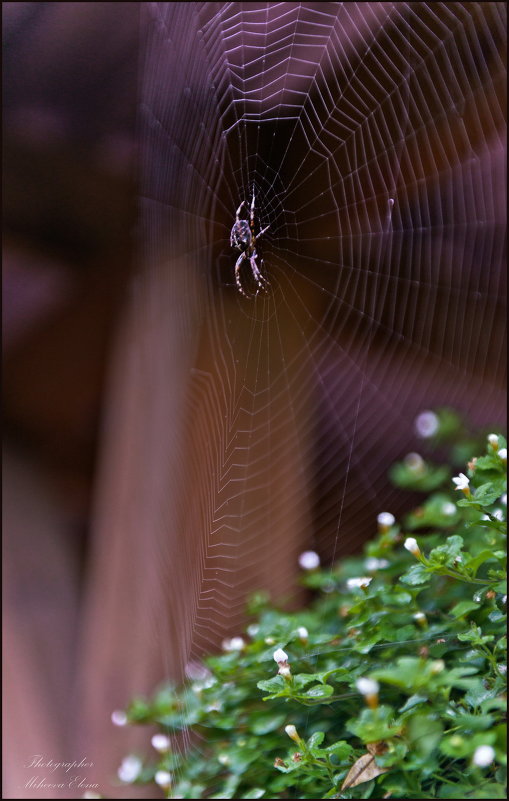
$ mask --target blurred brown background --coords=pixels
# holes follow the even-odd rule
[[[196,8],[170,3],[169,31],[178,24],[182,37],[176,69],[163,25],[142,71],[139,3],[3,3],[4,74],[4,294],[4,798],[80,797],[86,788],[70,789],[63,772],[29,768],[35,754],[47,761],[93,761],[93,767],[76,772],[109,797],[135,797],[145,793],[117,786],[114,772],[127,750],[148,751],[147,733],[114,728],[109,717],[134,694],[147,692],[166,675],[182,676],[186,660],[240,629],[245,592],[262,586],[284,596],[294,588],[298,552],[313,544],[325,560],[355,550],[371,534],[380,505],[398,514],[410,503],[386,483],[387,465],[415,447],[413,420],[422,408],[449,403],[460,406],[477,424],[503,423],[505,399],[503,270],[505,255],[504,121],[486,113],[486,130],[478,133],[478,109],[504,108],[503,62],[490,64],[494,77],[469,96],[461,120],[478,158],[478,190],[495,211],[482,241],[437,225],[419,263],[419,244],[394,240],[405,257],[385,270],[413,277],[444,263],[472,281],[472,292],[460,293],[449,274],[429,320],[400,315],[367,332],[365,309],[346,278],[327,277],[335,305],[309,287],[304,229],[293,275],[275,271],[267,319],[240,306],[235,288],[216,278],[231,273],[232,256],[226,245],[239,190],[231,176],[204,182],[213,197],[184,196],[211,228],[188,222],[182,186],[165,180],[169,149],[167,131],[150,131],[143,139],[146,177],[150,165],[163,202],[149,214],[138,181],[138,126],[136,113],[143,73],[145,101],[169,114],[168,129],[194,152],[181,94],[191,73],[196,93],[207,98],[211,70],[194,44]],[[401,179],[407,207],[418,218],[421,196],[449,193],[461,199],[471,178],[468,167],[442,171],[438,146],[421,186]],[[240,410],[228,433],[239,449],[231,460],[244,482],[242,493],[226,484],[216,491],[211,477],[217,465],[230,467],[222,421]],[[476,10],[474,31],[496,49],[494,13]],[[355,13],[367,28],[380,26],[386,4],[361,4]],[[381,261],[371,241],[359,260],[377,280]],[[364,40],[354,24],[348,35],[348,57],[363,59]],[[205,28],[215,14],[228,14],[228,3],[199,6],[200,22]],[[316,334],[310,373],[301,372],[307,333]],[[427,348],[414,347],[414,321],[431,330]],[[267,375],[269,403],[253,404],[250,388],[259,388]],[[416,309],[427,307],[426,281],[414,282]],[[50,784],[56,774],[65,787],[26,786],[34,775]],[[294,137],[294,164],[307,157],[304,140]],[[460,120],[441,120],[440,132],[459,133]],[[250,341],[260,342],[260,363],[250,361]],[[338,499],[344,498],[341,537],[337,541]],[[484,312],[479,313],[473,286],[478,284]],[[188,229],[200,256],[184,244]],[[201,250],[212,239],[224,253]],[[232,170],[243,168],[232,146]],[[352,459],[348,451],[355,426],[357,435]],[[464,230],[477,211],[467,209]],[[281,353],[268,347],[282,337]],[[315,251],[328,232],[319,230]],[[233,357],[224,367],[217,354]],[[299,386],[315,389],[309,399]]]
[[[4,198],[3,239],[4,517],[4,798],[80,797],[85,792],[25,786],[33,775],[58,783],[66,773],[25,768],[34,753],[57,762],[87,757],[72,744],[80,716],[76,682],[80,620],[87,563],[90,511],[97,459],[97,445],[107,363],[111,355],[113,333],[133,262],[133,230],[136,217],[135,140],[140,8],[134,3],[3,3],[3,194]],[[92,770],[85,772],[90,782],[97,781]]]

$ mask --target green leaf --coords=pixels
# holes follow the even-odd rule
[[[504,492],[505,488],[503,481],[499,480],[499,481],[485,483],[475,489],[474,498],[474,502],[475,502],[485,507],[489,506],[495,502],[501,495]]]
[[[400,581],[413,586],[423,584],[430,580],[430,574],[422,564],[415,564],[410,567],[408,571],[400,577]]]
[[[266,793],[265,789],[259,788],[254,788],[242,794],[242,799],[257,799],[262,797]]]
[[[333,687],[329,685],[321,685],[319,684],[314,686],[307,690],[303,697],[315,699],[326,698],[330,696],[334,693]]]
[[[459,618],[464,616],[470,612],[475,610],[479,610],[479,604],[473,601],[467,600],[463,600],[454,605],[450,613],[454,618]]]
[[[283,678],[279,675],[270,679],[257,682],[257,687],[262,690],[268,692],[273,693],[277,693],[281,691],[285,686],[285,682]]]
[[[311,749],[320,746],[323,741],[325,736],[324,732],[318,731],[311,736],[308,741],[308,747]]]

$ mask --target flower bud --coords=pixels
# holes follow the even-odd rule
[[[431,411],[424,411],[419,414],[415,421],[415,425],[416,433],[422,438],[430,438],[438,431],[439,425],[439,420],[436,414]]]
[[[278,664],[283,663],[287,663],[288,661],[288,656],[286,653],[283,649],[279,648],[274,652],[273,656],[274,662],[275,660]]]
[[[161,753],[164,753],[170,750],[170,739],[167,735],[163,734],[156,734],[151,738],[151,743],[155,750]]]
[[[116,726],[121,727],[126,725],[128,720],[126,713],[122,710],[114,710],[111,715],[111,719],[112,723]]]
[[[498,451],[498,454],[501,460],[505,462],[507,461],[507,448],[503,448]]]
[[[297,629],[297,633],[300,640],[303,644],[306,644],[308,640],[308,636],[309,636],[307,628],[303,626],[302,626]]]
[[[427,620],[426,616],[423,612],[419,611],[413,615],[414,620],[423,628],[427,627]]]
[[[164,770],[160,770],[155,773],[154,780],[157,785],[165,789],[171,785],[172,777],[171,773]]]
[[[487,438],[488,441],[494,450],[498,450],[498,442],[499,440],[498,435],[494,434],[489,434]]]
[[[301,738],[299,736],[295,726],[292,724],[288,724],[290,725],[285,726],[285,731],[288,736],[293,740],[296,742],[299,742]]]
[[[487,767],[494,761],[495,757],[495,751],[492,746],[488,745],[481,745],[476,748],[473,757],[473,764],[479,767]]]
[[[405,466],[413,473],[417,475],[424,473],[426,469],[426,465],[422,457],[418,453],[412,452],[405,456],[404,461]]]
[[[317,553],[313,551],[306,551],[301,553],[299,557],[299,564],[302,569],[307,570],[313,570],[318,568],[320,564],[320,559]]]
[[[422,554],[416,540],[410,537],[406,539],[404,543],[404,547],[411,553],[415,556],[418,557]]]
[[[395,522],[395,517],[389,512],[381,512],[377,517],[377,521],[381,532],[387,531]]]
[[[364,696],[369,707],[375,709],[378,705],[378,699],[379,685],[377,681],[369,678],[359,678],[356,682],[356,686],[359,692]]]
[[[139,775],[142,769],[142,763],[140,759],[134,755],[128,755],[123,760],[117,772],[118,778],[125,783],[133,783]]]

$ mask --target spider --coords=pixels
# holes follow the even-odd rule
[[[269,228],[269,224],[255,235],[254,228],[255,204],[255,193],[253,187],[253,195],[251,203],[249,218],[249,222],[245,219],[240,219],[239,215],[246,202],[241,203],[236,212],[236,221],[233,226],[231,231],[230,242],[231,246],[237,248],[242,251],[235,265],[235,281],[238,289],[243,296],[247,298],[254,297],[243,290],[240,278],[240,269],[244,260],[249,259],[252,275],[258,286],[254,296],[256,296],[260,290],[265,290],[269,283],[267,279],[262,275],[258,267],[257,263],[256,240]],[[263,265],[262,259],[259,266]]]

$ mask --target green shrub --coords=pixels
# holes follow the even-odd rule
[[[136,783],[157,782],[172,798],[505,798],[506,584],[505,551],[506,525],[506,441],[501,435],[478,441],[466,436],[453,413],[443,411],[437,418],[443,422],[430,439],[441,447],[448,443],[453,466],[483,448],[485,454],[470,462],[462,477],[452,480],[453,470],[447,466],[435,466],[413,453],[391,470],[392,480],[400,486],[425,493],[425,500],[398,524],[388,512],[379,516],[377,537],[365,546],[363,555],[343,560],[331,568],[304,570],[303,580],[318,596],[310,607],[292,614],[273,608],[262,594],[251,600],[249,611],[257,616],[245,635],[225,642],[221,653],[189,667],[190,680],[182,687],[164,687],[150,700],[133,700],[126,713],[129,723],[155,724],[168,736],[153,740],[157,760],[134,771]],[[182,749],[182,732],[187,733],[188,749]]]

